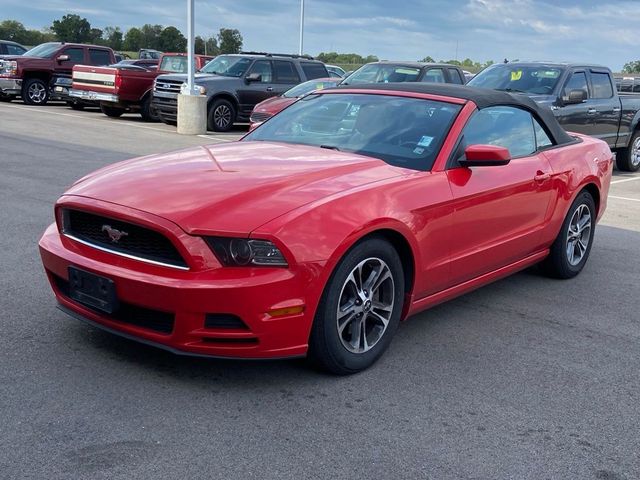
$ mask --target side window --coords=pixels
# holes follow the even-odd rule
[[[68,62],[75,63],[84,63],[84,50],[81,48],[67,48],[60,54],[70,56]]]
[[[552,141],[544,129],[537,120],[533,117],[533,122],[537,149],[541,149],[553,145]]]
[[[447,68],[448,72],[451,79],[452,83],[460,84],[464,84],[465,83],[458,70],[454,68]]]
[[[447,83],[445,82],[444,71],[440,68],[432,68],[427,71],[423,77],[422,82],[443,83]]]
[[[530,113],[515,107],[498,106],[496,107],[488,107],[478,111],[473,115],[463,130],[463,141],[464,147],[477,144],[486,144],[500,146],[508,148],[512,157],[519,157],[531,155],[536,151],[536,140],[532,118]]]
[[[303,71],[308,81],[309,80],[320,78],[324,78],[329,77],[329,75],[324,64],[317,62],[301,62],[300,64]]]
[[[607,98],[611,98],[613,95],[613,89],[610,78],[609,74],[605,73],[601,73],[591,72],[591,79],[593,90],[593,98],[603,99]]]
[[[296,84],[300,83],[300,79],[298,74],[293,63],[288,61],[281,61],[277,60],[274,61],[276,77],[276,82],[286,84]]]
[[[271,62],[266,60],[256,60],[248,73],[249,74],[257,74],[261,75],[260,83],[273,83],[273,74],[272,69]]]
[[[111,57],[108,50],[89,49],[89,53],[90,65],[100,66],[107,65],[111,64]]]
[[[6,47],[7,53],[10,55],[21,55],[27,51],[23,48],[19,46],[10,44],[7,44]]]
[[[584,91],[588,99],[588,92],[587,81],[585,72],[574,72],[567,82],[563,90],[563,96],[568,97],[570,90],[584,90]]]

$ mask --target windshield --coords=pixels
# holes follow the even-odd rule
[[[298,85],[290,89],[283,94],[283,97],[290,98],[298,98],[308,94],[316,90],[320,90],[328,88],[335,87],[339,81],[339,79],[331,80],[315,79],[317,80],[311,80]]]
[[[60,48],[61,44],[59,43],[44,43],[33,48],[24,53],[23,56],[30,57],[49,58]]]
[[[443,102],[421,99],[369,94],[313,94],[303,98],[267,121],[244,137],[242,141],[266,141],[308,145],[365,155],[378,158],[392,165],[418,170],[430,170],[453,121],[460,110],[460,106]]]
[[[243,57],[224,55],[220,55],[206,65],[200,72],[232,77],[239,77],[243,76],[252,62],[252,59]]]
[[[469,81],[467,85],[477,87],[516,92],[535,94],[552,94],[562,73],[562,69],[557,67],[539,66],[527,66],[508,64],[499,64],[488,67]]]
[[[187,73],[188,66],[187,57],[185,56],[163,56],[159,69],[164,72]]]
[[[344,85],[349,84],[376,83],[399,82],[417,82],[420,74],[420,68],[406,67],[397,65],[381,64],[367,64],[357,70],[345,79],[341,84]]]

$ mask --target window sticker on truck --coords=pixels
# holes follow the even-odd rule
[[[521,70],[511,71],[511,81],[517,81],[521,79],[523,71]]]

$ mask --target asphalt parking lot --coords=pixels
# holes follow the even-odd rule
[[[169,125],[142,123],[136,114],[114,120],[93,111],[75,112],[61,105],[30,109],[16,102],[0,105],[0,259],[1,325],[0,351],[0,478],[5,479],[213,479],[323,478],[424,479],[640,479],[640,317],[638,313],[640,266],[640,174],[614,173],[607,214],[598,227],[591,257],[582,275],[571,281],[551,281],[532,269],[417,315],[401,326],[388,353],[369,370],[351,377],[333,377],[308,369],[303,361],[237,362],[180,357],[93,329],[58,311],[38,258],[37,241],[52,218],[52,204],[68,185],[90,171],[118,160],[195,145],[236,140],[244,131],[195,137],[178,136]]]

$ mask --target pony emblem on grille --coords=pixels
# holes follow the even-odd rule
[[[124,231],[121,231],[111,227],[110,225],[104,224],[106,225],[102,225],[102,231],[107,233],[112,243],[118,243],[120,239],[126,236],[128,236],[128,233]]]

